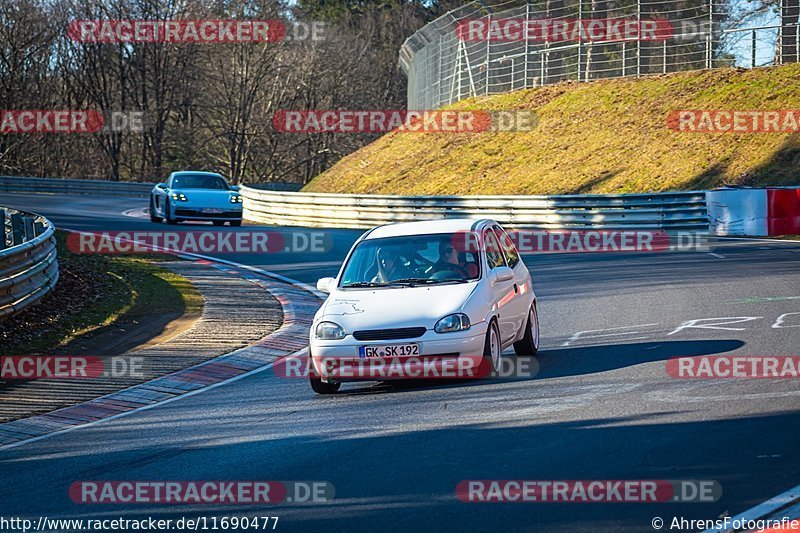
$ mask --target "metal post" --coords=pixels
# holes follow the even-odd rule
[[[4,209],[0,209],[0,250],[6,249],[6,213]]]
[[[524,68],[523,70],[524,74],[523,85],[522,89],[527,88],[528,71],[529,51],[529,41],[527,38],[527,32],[523,32],[523,36],[525,37],[524,52]],[[530,4],[526,2],[526,9],[525,24],[524,28],[528,28],[530,17]]]
[[[756,30],[752,30],[751,35],[751,68],[754,68],[756,65]]]
[[[636,39],[636,75],[638,78],[641,74],[641,39]],[[637,0],[637,27],[641,27],[641,1]]]
[[[10,216],[11,221],[12,235],[12,246],[20,244],[24,242],[25,229],[22,214],[17,213]]]
[[[583,29],[582,21],[583,23],[582,16],[583,0],[578,0],[578,22],[580,30],[578,36],[579,36],[577,50],[577,81],[581,81],[581,50],[583,43],[582,38],[582,27]]]
[[[489,32],[487,32],[486,37],[486,80],[485,84],[486,88],[485,94],[487,95],[490,94],[489,88],[490,78],[490,45]],[[487,15],[487,28],[491,28],[491,15]]]
[[[709,0],[709,28],[708,35],[706,41],[706,68],[708,69],[712,68],[712,51],[713,43],[712,45],[714,27],[713,29],[713,4],[714,0]]]
[[[663,42],[662,50],[663,58],[662,69],[662,73],[666,74],[667,70],[667,44],[666,38]]]
[[[438,40],[439,55],[438,60],[438,68],[436,74],[437,83],[436,104],[432,107],[437,108],[441,106],[442,98],[442,83],[441,83],[443,74],[442,67],[442,52],[443,54],[442,46],[443,36],[439,33]]]
[[[622,43],[622,77],[625,77],[626,59],[626,43],[624,40]]]

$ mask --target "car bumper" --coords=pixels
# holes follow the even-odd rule
[[[486,338],[486,323],[477,323],[467,331],[442,334],[429,330],[421,337],[410,339],[402,339],[379,341],[358,341],[350,335],[340,341],[321,341],[312,337],[310,341],[310,353],[315,371],[325,379],[325,372],[333,366],[339,368],[352,368],[365,361],[377,360],[378,364],[401,360],[405,368],[411,370],[411,374],[388,377],[385,379],[411,379],[421,377],[416,371],[432,360],[470,360],[467,365],[482,357]],[[395,345],[398,344],[419,344],[419,355],[408,357],[381,357],[364,359],[359,356],[359,347],[364,346]],[[358,381],[384,379],[380,374],[372,375],[351,375],[343,372],[333,374],[329,381]]]
[[[227,221],[235,221],[242,220],[242,209],[230,210],[223,210],[219,213],[204,213],[202,208],[176,207],[172,208],[172,218],[176,220],[193,220],[212,221],[216,220]]]

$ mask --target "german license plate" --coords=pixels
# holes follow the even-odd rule
[[[210,214],[219,214],[223,213],[223,209],[211,208],[204,208],[200,211],[203,213]]]
[[[418,344],[400,344],[396,345],[381,345],[359,346],[359,354],[360,358],[379,357],[397,357],[414,356],[419,355],[419,348]]]

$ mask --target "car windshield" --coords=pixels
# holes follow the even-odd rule
[[[479,279],[481,270],[479,256],[475,251],[464,251],[464,233],[459,234],[436,234],[393,237],[364,240],[357,245],[346,265],[339,286],[343,288],[405,286],[410,286],[466,282]]]
[[[177,189],[201,189],[230,190],[224,179],[220,176],[199,174],[182,174],[172,178],[172,188]]]

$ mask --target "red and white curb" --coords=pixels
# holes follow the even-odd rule
[[[213,359],[95,399],[47,413],[0,424],[0,451],[113,419],[200,393],[268,369],[277,359],[302,352],[307,346],[307,336],[315,313],[321,303],[320,293],[303,283],[257,268],[195,254],[175,254],[180,257],[196,261],[244,278],[268,290],[281,304],[284,320],[280,328],[253,344]]]

